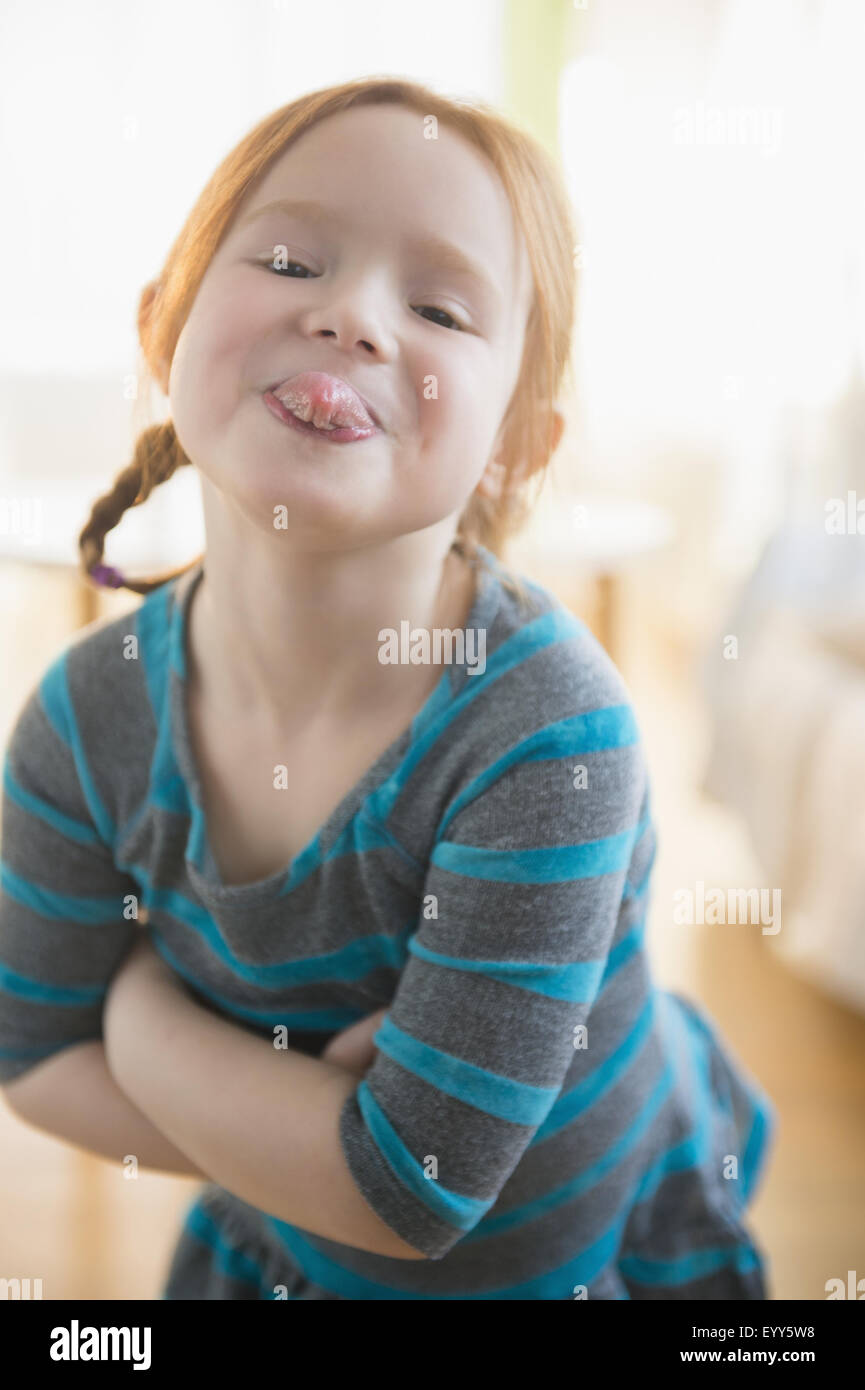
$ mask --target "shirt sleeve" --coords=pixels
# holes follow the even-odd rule
[[[116,867],[111,849],[111,822],[77,733],[63,655],[50,667],[19,713],[6,748],[3,763],[2,821],[0,825],[0,1085],[10,1082],[55,1053],[76,1043],[102,1037],[102,1007],[110,979],[135,937],[138,887],[131,877]]]
[[[374,1037],[377,1058],[340,1112],[340,1138],[348,1165],[363,1197],[382,1220],[413,1248],[436,1260],[447,1254],[488,1212],[561,1091],[574,1055],[576,1026],[586,1023],[604,975],[634,847],[650,827],[645,763],[631,706],[621,702],[556,722],[517,743],[461,789],[442,817],[426,874],[420,918],[391,1007]]]

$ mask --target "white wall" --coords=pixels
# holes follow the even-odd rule
[[[582,285],[578,362],[580,433],[572,442],[574,475],[667,502],[680,510],[684,530],[691,529],[691,572],[706,564],[744,573],[789,503],[788,476],[807,474],[800,496],[818,499],[825,488],[822,435],[857,354],[865,354],[865,182],[862,177],[865,124],[865,4],[848,0],[613,0],[588,6],[582,31],[583,49],[562,79],[561,139],[573,197],[581,224]]]
[[[6,0],[0,11],[0,131],[4,213],[0,225],[0,368],[122,372],[134,365],[134,323],[139,289],[155,274],[204,183],[222,158],[258,120],[305,91],[372,73],[407,76],[453,91],[498,101],[502,7],[496,0],[437,0],[434,6],[412,0],[313,0],[78,0],[73,6],[62,0]]]

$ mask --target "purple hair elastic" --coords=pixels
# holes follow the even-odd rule
[[[125,584],[125,580],[120,571],[110,566],[99,564],[90,571],[91,578],[100,585],[115,588],[119,588]]]

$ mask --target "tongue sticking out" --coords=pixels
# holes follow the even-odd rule
[[[374,422],[357,393],[344,380],[319,372],[304,372],[286,380],[273,388],[272,394],[298,418],[321,429],[353,428],[357,429],[374,428]]]

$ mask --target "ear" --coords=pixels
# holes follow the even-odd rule
[[[492,500],[498,500],[501,496],[505,481],[505,465],[500,461],[501,433],[496,440],[493,453],[475,489],[480,494]],[[545,464],[558,447],[563,434],[566,422],[564,414],[557,405],[553,411],[553,419],[551,445],[548,456],[537,461],[534,468],[525,469],[521,481],[524,481]]]
[[[565,416],[557,404],[553,411],[553,433],[550,454],[552,455],[557,449],[563,435],[566,423]]]

